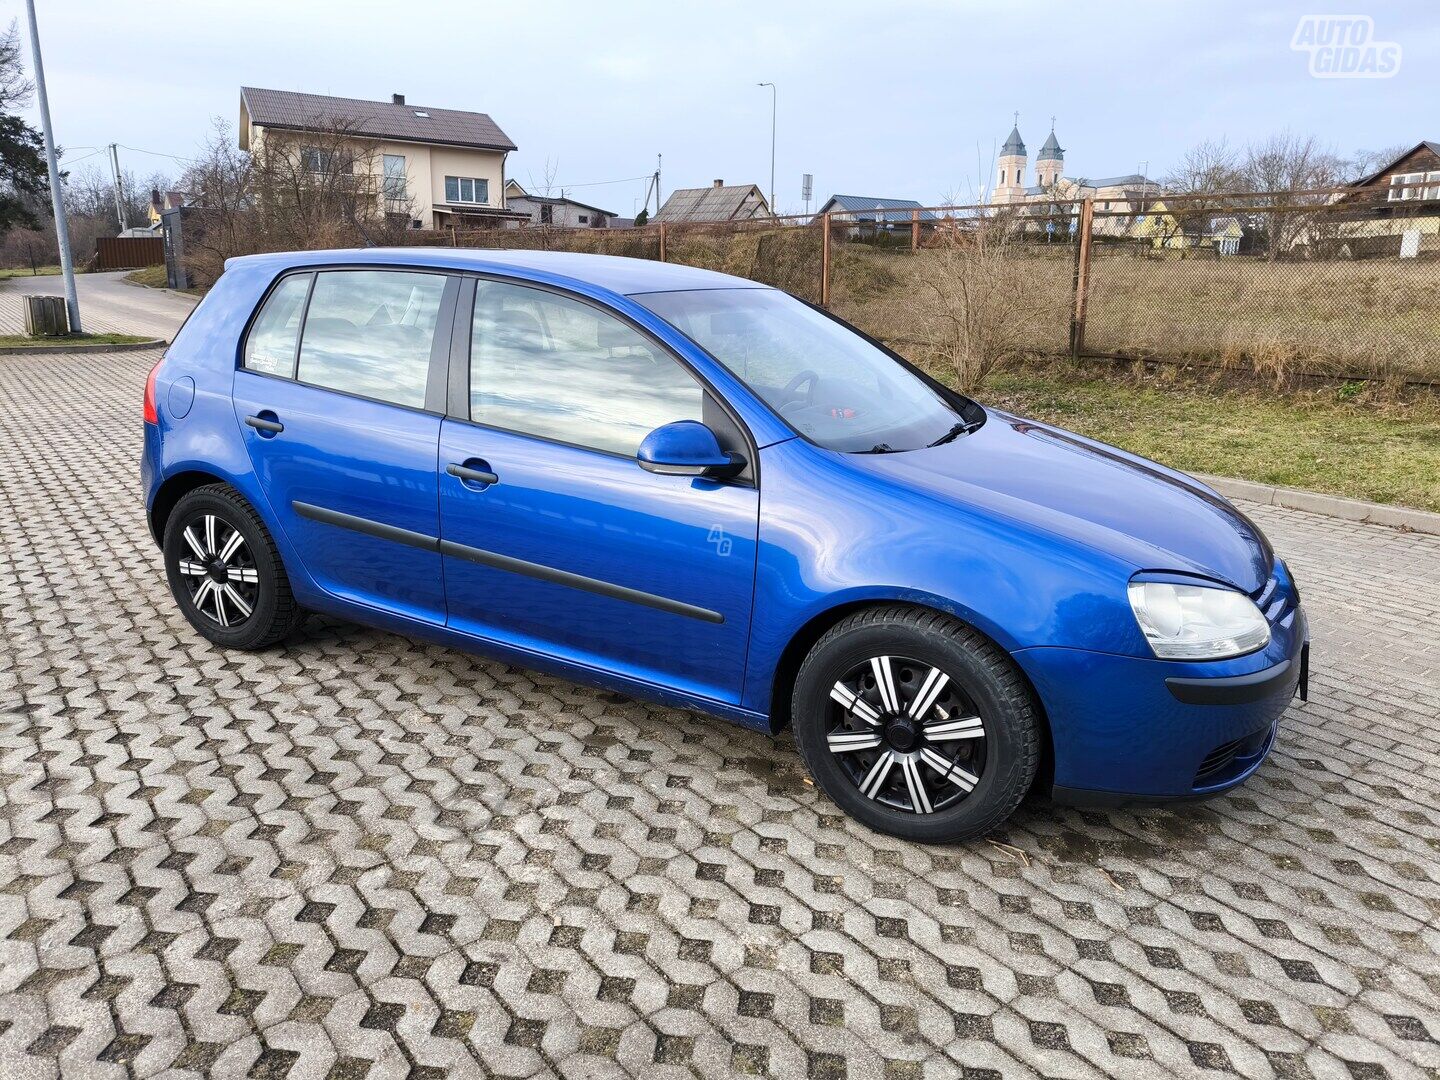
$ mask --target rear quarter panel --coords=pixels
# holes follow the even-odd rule
[[[186,472],[209,473],[236,488],[263,517],[282,555],[293,588],[302,603],[314,602],[318,592],[296,550],[276,520],[255,475],[232,404],[232,391],[239,345],[252,312],[272,280],[285,267],[277,261],[241,262],[225,272],[198,306],[166,352],[155,379],[159,430],[146,433],[145,461],[142,466],[147,514],[163,481]],[[171,387],[184,378],[194,382],[193,403],[182,418],[171,407]]]

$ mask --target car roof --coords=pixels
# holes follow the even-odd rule
[[[652,260],[594,254],[547,251],[407,247],[395,248],[377,247],[280,253],[246,256],[228,260],[226,265],[272,263],[277,271],[294,267],[331,263],[351,265],[404,265],[483,272],[518,273],[525,277],[541,277],[559,284],[589,285],[623,295],[653,292],[706,289],[769,288],[757,282],[709,270]]]

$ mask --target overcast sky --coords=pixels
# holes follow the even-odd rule
[[[143,176],[196,152],[216,115],[235,125],[241,84],[384,100],[402,91],[410,103],[488,112],[519,146],[508,171],[523,183],[543,177],[547,157],[574,196],[628,217],[644,191],[644,181],[591,184],[646,175],[663,152],[664,189],[704,184],[715,178],[770,186],[770,93],[759,81],[779,84],[778,208],[800,210],[800,175],[812,171],[819,199],[838,193],[936,200],[990,183],[993,157],[1016,111],[1033,160],[1054,115],[1069,174],[1092,178],[1147,169],[1158,177],[1197,140],[1224,136],[1239,144],[1286,128],[1320,135],[1342,153],[1440,138],[1440,6],[1433,1],[1335,3],[1335,11],[1373,15],[1374,37],[1402,47],[1400,71],[1388,79],[1315,79],[1291,44],[1298,20],[1316,4],[1236,0],[1115,4],[890,0],[886,3],[653,3],[313,0],[159,3],[120,0],[37,0],[56,136],[75,168],[104,161],[89,149],[119,142],[123,167]],[[3,18],[24,17],[24,4],[3,0]]]

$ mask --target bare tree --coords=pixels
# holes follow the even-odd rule
[[[381,144],[359,135],[344,124],[318,123],[310,131],[271,132],[248,153],[239,149],[226,123],[217,120],[211,137],[181,182],[194,208],[186,224],[185,245],[188,267],[200,282],[215,281],[228,258],[245,253],[404,243],[414,203],[385,182]]]
[[[1184,195],[1210,195],[1230,193],[1242,190],[1245,180],[1241,154],[1224,139],[1202,141],[1185,154],[1164,179],[1164,188],[1174,193]]]
[[[1342,163],[1343,171],[1343,183],[1354,183],[1369,176],[1391,164],[1411,149],[1411,145],[1393,145],[1373,150],[1358,150],[1349,159]]]
[[[1275,209],[1258,211],[1251,219],[1251,225],[1263,241],[1267,257],[1272,261],[1286,255],[1311,236],[1332,196],[1324,190],[1342,184],[1345,173],[1344,164],[1335,152],[1312,135],[1301,135],[1286,131],[1246,147],[1242,169],[1249,190],[1266,193],[1256,204]]]
[[[964,219],[951,219],[935,230],[927,254],[927,273],[916,276],[916,285],[901,302],[902,315],[918,338],[924,339],[951,371],[957,388],[968,394],[978,388],[996,369],[1023,356],[1038,341],[1042,324],[1053,313],[1054,299],[1049,290],[1036,285],[1037,268],[1056,260],[1025,256],[1020,208],[1007,206]]]

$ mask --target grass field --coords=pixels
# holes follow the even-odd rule
[[[29,268],[0,268],[0,280],[6,280],[19,277],[42,276],[54,276],[60,273],[60,266],[40,266],[33,271]]]
[[[134,270],[126,274],[126,280],[143,286],[162,288],[167,285],[167,274],[166,267],[162,265]]]
[[[1295,372],[1440,381],[1440,262],[1431,259],[1292,262],[1272,263],[1245,257],[1177,259],[1105,253],[1102,244],[1093,260],[1085,339],[1088,350],[1175,359],[1207,360],[1276,377]],[[836,312],[877,337],[901,342],[915,335],[901,298],[920,292],[936,253],[885,252],[851,244],[836,253],[831,302]],[[1053,254],[1023,255],[1034,292],[1045,298],[1031,348],[1039,354],[1068,352],[1074,269],[1074,256],[1061,247]]]
[[[1142,366],[1095,361],[1078,364],[1058,361],[1027,364],[996,376],[978,396],[984,402],[1077,431],[1187,471],[1214,474],[1440,512],[1440,398],[1423,391],[1406,399],[1381,397],[1352,383],[1278,393],[1268,385],[1168,368],[1155,374],[1136,370]]]

